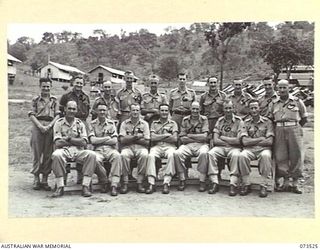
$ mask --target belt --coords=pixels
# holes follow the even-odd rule
[[[177,110],[172,112],[174,113],[172,114],[186,115],[190,115],[191,113],[191,111],[181,111]]]
[[[49,122],[53,120],[53,118],[52,117],[40,116],[36,118],[40,121],[49,121]]]
[[[295,126],[299,123],[296,121],[290,121],[286,122],[276,122],[276,126],[280,127],[284,127]]]

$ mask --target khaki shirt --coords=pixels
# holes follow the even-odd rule
[[[275,91],[274,94],[270,97],[268,97],[264,95],[258,98],[260,109],[260,115],[263,116],[268,116],[269,114],[268,115],[269,109],[269,105],[272,101],[277,99],[278,97],[277,93]]]
[[[71,101],[75,101],[77,104],[78,112],[77,110],[76,117],[82,120],[86,120],[89,115],[90,105],[90,100],[89,96],[82,91],[81,91],[79,96],[77,96],[76,92],[73,90],[63,95],[60,100],[60,107],[59,107],[62,113],[65,114],[65,108],[68,102]]]
[[[301,99],[298,98],[291,95],[290,94],[288,100],[284,101],[281,100],[279,96],[277,100],[274,100],[270,106],[270,116],[273,121],[276,122],[294,121],[298,122],[302,119],[300,118],[304,118],[308,117],[306,107]]]
[[[256,123],[254,122],[252,117],[249,118],[244,121],[244,128],[241,134],[241,137],[245,136],[247,137],[256,138],[263,137],[267,138],[271,136],[274,137],[274,132],[273,125],[271,121],[271,120],[266,117],[262,116],[260,116],[259,121]],[[247,148],[258,149],[270,149],[271,147],[253,146],[254,147],[249,147]]]
[[[208,134],[209,130],[208,120],[206,116],[200,115],[198,120],[197,121],[193,121],[191,118],[191,115],[184,117],[181,125],[181,129],[180,136],[184,136],[188,134],[202,134],[207,132]]]
[[[89,139],[91,136],[100,137],[104,137],[109,136],[112,138],[116,137],[118,136],[116,127],[113,121],[109,119],[106,118],[102,123],[97,119],[93,120],[89,125]],[[100,145],[95,145],[95,149],[98,149],[102,147],[112,147],[108,145],[104,145],[98,146]]]
[[[107,107],[107,115],[106,113],[107,118],[111,119],[112,120],[117,120],[117,116],[120,112],[120,108],[118,100],[117,100],[114,98],[107,99],[103,96],[99,96],[101,97],[96,98],[92,107],[92,112],[93,118],[94,120],[97,116],[97,109],[98,105],[103,104],[105,104]]]
[[[172,112],[177,111],[190,111],[191,105],[194,100],[195,102],[195,94],[194,90],[187,88],[182,92],[178,89],[180,88],[175,88],[170,91],[169,97],[169,101],[170,109]]]
[[[226,98],[227,97],[226,93],[223,92],[218,90],[217,94],[213,96],[208,91],[204,93],[200,96],[200,102],[201,114],[206,116],[209,118],[217,118],[223,115],[223,102]]]
[[[149,126],[147,122],[141,119],[140,118],[136,124],[133,124],[131,120],[131,119],[128,119],[121,123],[119,136],[125,136],[130,135],[134,136],[135,135],[139,135],[139,134],[144,136],[144,139],[148,140],[150,139],[150,135]]]
[[[141,92],[136,88],[132,88],[132,90],[129,90],[125,88],[122,88],[117,92],[116,97],[118,99],[121,113],[122,112],[129,112],[130,110],[130,105],[134,103],[141,103]]]
[[[229,97],[234,105],[236,115],[241,117],[242,118],[249,114],[249,110],[248,103],[252,98],[252,97],[249,93],[243,92],[242,93],[240,96],[236,96],[233,94],[232,93]]]
[[[231,120],[231,121],[226,120],[224,116],[219,118],[216,123],[214,128],[213,132],[219,134],[219,136],[225,136],[234,138],[238,137],[239,139],[241,136],[241,134],[244,129],[244,123],[240,117],[235,115],[234,114]]]
[[[52,96],[46,99],[42,98],[41,95],[37,96],[38,97],[33,98],[31,103],[32,107],[31,111],[28,112],[28,116],[34,115],[36,118],[50,121],[54,119],[55,116],[59,114],[57,99],[56,97]]]
[[[146,111],[150,110],[151,109],[158,109],[160,104],[168,104],[167,97],[163,94],[158,93],[158,92],[154,95],[149,92],[142,94],[141,110],[142,109],[146,109]]]
[[[159,135],[168,133],[172,135],[175,133],[178,133],[178,127],[176,122],[170,119],[164,123],[162,123],[161,120],[157,120],[152,122],[151,126],[150,133],[154,133]],[[155,143],[158,144],[168,144],[170,143],[160,142]],[[171,143],[170,145],[172,145]]]

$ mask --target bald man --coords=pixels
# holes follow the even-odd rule
[[[185,117],[182,121],[181,127],[180,138],[182,144],[179,149],[174,152],[174,156],[177,170],[179,177],[180,182],[178,188],[179,191],[183,191],[185,188],[185,182],[186,176],[185,174],[187,170],[185,163],[187,157],[198,157],[198,165],[197,169],[200,173],[200,181],[199,192],[204,192],[206,189],[205,182],[206,176],[208,169],[207,152],[209,151],[208,139],[208,135],[209,129],[208,120],[206,116],[200,115],[200,106],[199,102],[193,102],[191,105],[191,115]]]

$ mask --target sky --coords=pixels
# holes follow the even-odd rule
[[[189,28],[192,23],[172,23],[150,24],[98,24],[24,24],[18,24],[9,24],[7,28],[7,37],[11,44],[15,43],[18,38],[25,36],[33,38],[36,43],[40,42],[42,38],[43,33],[48,32],[56,33],[57,32],[62,32],[63,30],[82,33],[82,37],[86,38],[91,35],[93,35],[93,30],[97,29],[101,29],[105,30],[107,34],[113,35],[115,34],[120,35],[122,29],[128,33],[138,31],[143,28],[148,30],[148,31],[157,35],[160,35],[165,33],[164,29],[170,26],[177,29],[184,27]]]

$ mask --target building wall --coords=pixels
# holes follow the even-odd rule
[[[108,71],[102,68],[98,68],[96,69],[89,74],[89,78],[91,82],[97,82],[99,78],[99,73],[102,73],[103,75],[103,81],[111,80],[112,74]]]
[[[8,74],[16,75],[16,68],[14,64],[10,66],[8,64]]]
[[[51,78],[56,79],[63,79],[69,81],[71,78],[70,74],[62,71],[55,67],[56,66],[50,65],[46,65],[48,66],[45,66],[41,69],[40,76],[45,78],[48,77],[47,73],[48,69],[51,69]]]

